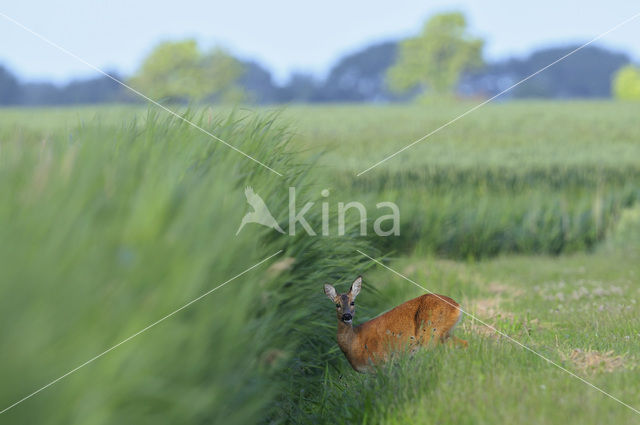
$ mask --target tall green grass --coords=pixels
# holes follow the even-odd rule
[[[427,176],[413,178],[413,184],[379,183],[375,190],[376,182],[359,180],[350,176],[344,178],[343,187],[350,187],[351,193],[370,193],[369,206],[384,199],[396,202],[402,214],[400,236],[381,240],[387,249],[409,252],[416,247],[430,253],[455,258],[483,258],[505,253],[538,253],[559,254],[593,249],[617,220],[622,210],[632,205],[640,199],[640,176],[634,175],[638,170],[607,170],[599,181],[571,182],[569,177],[563,185],[551,169],[546,182],[540,175],[533,179],[523,173],[488,182],[484,179],[482,170],[476,170],[474,181],[471,171],[465,180],[458,179],[454,170],[443,170],[432,180]],[[543,170],[533,169],[533,173],[543,174]]]
[[[207,113],[190,117],[212,132],[287,176],[279,177],[175,118],[160,118],[151,112],[135,120],[112,121],[90,120],[75,127],[40,132],[6,125],[0,131],[0,320],[4,324],[0,330],[0,409],[4,408],[281,249],[281,255],[242,276],[0,416],[0,423],[87,424],[143,423],[254,423],[282,414],[277,405],[322,371],[321,355],[332,345],[331,332],[318,332],[316,326],[323,318],[321,284],[349,276],[362,260],[354,249],[363,243],[345,238],[312,238],[282,236],[258,225],[249,225],[236,237],[235,232],[247,210],[243,187],[252,185],[284,225],[288,211],[288,186],[296,186],[302,204],[315,185],[310,164],[303,164],[291,150],[289,130],[277,124],[274,116],[216,118]],[[318,213],[306,216],[317,228],[320,219]]]
[[[470,106],[294,107],[279,114],[208,110],[188,116],[208,130],[284,174],[281,178],[183,123],[134,108],[78,109],[53,111],[0,110],[0,318],[4,324],[0,336],[0,392],[0,410],[280,249],[279,255],[0,416],[0,423],[400,423],[473,423],[563,421],[629,421],[626,411],[611,413],[596,393],[584,396],[572,380],[512,346],[471,334],[469,351],[442,350],[387,366],[379,375],[361,376],[352,372],[335,343],[335,316],[320,287],[328,281],[343,289],[357,274],[367,271],[357,319],[358,323],[419,293],[385,271],[367,272],[371,263],[354,250],[374,255],[395,251],[471,259],[499,256],[479,263],[425,262],[422,254],[393,262],[394,267],[433,289],[461,301],[487,296],[485,282],[498,280],[524,291],[570,277],[579,286],[584,263],[593,279],[615,285],[632,280],[637,268],[635,209],[627,209],[640,198],[640,143],[636,120],[639,106],[605,103],[514,103],[489,106],[359,178],[355,174],[458,114]],[[618,312],[614,307],[636,297],[636,288],[625,283],[624,294],[608,302],[601,318],[586,301],[578,310],[554,317],[555,304],[530,291],[505,306],[521,317],[538,317],[561,328],[543,326],[531,337],[518,320],[499,324],[560,362],[560,351],[584,346],[623,353],[637,321],[634,308]],[[397,201],[401,212],[400,237],[358,236],[356,215],[348,215],[347,237],[337,237],[336,222],[331,222],[331,237],[287,236],[253,224],[234,234],[247,210],[244,187],[252,186],[287,230],[289,186],[296,186],[299,208],[308,200],[317,203],[305,217],[317,231],[321,228],[321,202],[330,202],[333,221],[337,202],[362,201],[374,221],[377,201]],[[632,403],[637,371],[598,376],[596,382]],[[560,258],[499,257],[507,253],[565,253],[592,250],[612,234],[596,255],[579,254]],[[520,403],[523,382],[533,382],[526,403]],[[593,327],[604,329],[611,338],[594,338]],[[331,190],[330,198],[320,196],[322,188]]]
[[[318,161],[319,170],[314,180],[319,188],[331,189],[330,202],[359,200],[366,203],[369,211],[374,213],[376,202],[391,200],[401,206],[401,237],[377,240],[384,248],[408,252],[415,247],[440,255],[456,258],[482,258],[509,252],[555,254],[593,249],[624,209],[640,199],[640,135],[635,124],[640,108],[636,103],[597,102],[514,102],[487,105],[361,176],[356,174],[469,109],[473,104],[366,106],[360,105],[294,106],[282,111],[280,121],[288,123],[290,136],[294,138],[298,163]],[[0,118],[1,128],[10,128],[33,137],[53,131],[67,131],[71,122],[89,122],[98,113],[110,122],[117,122],[128,114],[141,114],[136,108],[109,107],[42,111],[44,119],[34,122],[26,111],[17,109],[5,111]],[[214,113],[228,114],[227,108],[213,108]],[[247,111],[240,111],[236,116],[252,115]]]
[[[634,123],[640,111],[639,104],[604,102],[511,102],[485,106],[362,175],[357,174],[466,111],[472,104],[380,107],[352,106],[292,109],[287,115],[296,120],[301,143],[310,148],[326,149],[329,153],[320,161],[343,199],[368,199],[369,210],[375,210],[375,203],[385,200],[397,202],[402,214],[401,236],[382,240],[387,249],[409,252],[416,247],[428,252],[455,258],[483,258],[509,252],[555,254],[593,249],[616,220],[622,210],[640,199],[640,133]]]

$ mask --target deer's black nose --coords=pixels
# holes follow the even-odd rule
[[[352,315],[350,313],[346,313],[342,315],[342,320],[344,321],[348,321],[352,320]]]

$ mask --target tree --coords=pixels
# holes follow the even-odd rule
[[[0,65],[0,105],[13,105],[19,103],[21,95],[21,89],[20,84],[15,76],[7,69]]]
[[[254,103],[263,104],[274,103],[277,99],[277,88],[274,82],[270,71],[257,62],[249,60],[242,62],[243,70],[243,74],[237,82],[247,93],[247,100]]]
[[[615,98],[623,100],[640,100],[640,68],[630,65],[628,65],[618,70],[613,79],[613,94]]]
[[[603,98],[610,97],[612,92],[612,79],[616,71],[631,62],[627,54],[592,45],[583,48],[539,74],[505,94],[502,98]],[[577,49],[579,44],[541,48],[522,58],[509,58],[489,64],[481,70],[476,70],[464,74],[458,87],[458,91],[470,96],[491,97]]]
[[[280,88],[278,92],[278,102],[313,102],[317,101],[318,95],[319,84],[312,74],[300,72],[293,72],[285,86]]]
[[[385,77],[388,70],[396,61],[397,51],[397,44],[394,40],[368,46],[341,58],[332,68],[321,90],[321,100],[326,101],[358,102],[365,101],[382,101],[396,98],[389,92],[385,82]]]
[[[164,42],[157,46],[144,61],[139,70],[130,83],[138,90],[152,98],[164,98],[172,101],[197,100],[209,99],[222,100],[236,100],[241,90],[234,84],[242,74],[242,64],[222,49],[215,49],[205,54],[200,51],[195,40],[185,40],[176,42]]]
[[[199,76],[198,87],[204,94],[200,99],[206,97],[213,101],[228,102],[238,102],[245,99],[244,91],[237,83],[239,79],[243,74],[244,70],[242,63],[222,49],[215,48],[201,58],[199,65],[201,71]]]
[[[436,15],[426,22],[421,33],[416,37],[407,39],[401,42],[398,61],[389,71],[387,75],[390,88],[399,93],[405,92],[418,88],[423,90],[427,89],[436,94],[450,94],[454,92],[457,83],[463,71],[479,67],[483,64],[482,57],[483,40],[470,36],[467,31],[467,23],[463,14],[456,12]]]
[[[128,100],[130,93],[125,91],[123,87],[109,77],[100,75],[94,78],[73,80],[59,89],[60,98],[58,102],[68,104],[94,104],[103,103],[124,101]],[[121,81],[124,79],[115,71],[108,71],[108,74]]]

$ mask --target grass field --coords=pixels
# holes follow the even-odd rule
[[[527,102],[486,106],[359,177],[357,174],[467,110],[470,105],[465,104],[440,108],[396,107],[295,109],[288,114],[298,125],[301,140],[307,146],[324,146],[329,150],[322,163],[330,174],[336,178],[338,187],[351,189],[344,197],[372,194],[376,199],[395,200],[404,212],[402,237],[397,239],[396,249],[411,249],[417,245],[429,252],[456,258],[484,257],[506,252],[558,254],[592,249],[621,210],[637,201],[640,178],[640,146],[636,118],[640,113],[640,105],[619,103],[561,103]]]
[[[452,295],[471,314],[634,407],[638,406],[640,323],[639,251],[640,235],[640,209],[625,213],[623,226],[608,245],[591,254],[574,254],[560,258],[511,256],[475,263],[463,263],[414,255],[391,259],[389,266],[433,292]],[[421,424],[442,423],[488,424],[495,423],[562,423],[589,424],[638,422],[638,415],[466,315],[456,334],[468,340],[470,345],[467,350],[444,348],[417,358],[405,359],[373,376],[356,375],[345,362],[328,371],[322,390],[299,413],[300,422]],[[361,321],[425,291],[379,266],[368,278],[382,296],[361,296],[360,304],[368,307]],[[627,243],[632,241],[637,248],[629,249]]]
[[[178,120],[138,107],[0,110],[0,318],[2,322],[0,360],[0,410],[271,255],[281,253],[132,340],[0,415],[0,423],[102,424],[123,423],[453,423],[634,423],[638,414],[466,316],[456,333],[470,342],[469,350],[437,349],[395,362],[366,377],[353,372],[335,344],[335,313],[320,287],[327,281],[342,289],[360,273],[365,277],[356,324],[424,291],[357,253],[357,249],[383,259],[388,266],[434,292],[453,296],[467,311],[635,408],[640,410],[640,209],[640,151],[639,104],[600,102],[569,103],[525,102],[489,105],[358,178],[358,173],[467,109],[469,104],[435,106],[292,106],[282,110],[208,109],[187,112],[198,124],[285,175],[280,178]],[[247,208],[243,187],[253,186],[286,230],[289,186],[297,187],[298,204],[324,201],[320,190],[329,189],[331,209],[339,202],[361,201],[373,212],[377,202],[396,201],[401,211],[401,235],[396,237],[356,236],[357,218],[349,215],[347,236],[338,237],[332,221],[330,237],[287,236],[253,225],[234,235]],[[305,216],[314,228],[320,228],[320,207]]]

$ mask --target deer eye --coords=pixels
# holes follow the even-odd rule
[[[339,308],[340,308],[340,304],[336,304],[336,307]]]
[[[353,306],[355,305],[355,302],[351,302],[350,305]]]

